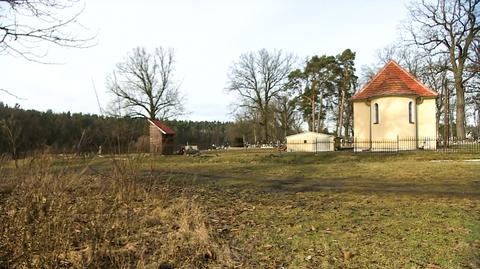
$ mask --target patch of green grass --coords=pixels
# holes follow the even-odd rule
[[[341,152],[314,154],[236,151],[232,152],[210,152],[197,156],[109,156],[101,158],[77,159],[62,158],[53,161],[49,169],[63,173],[79,171],[84,175],[94,177],[97,185],[103,179],[122,175],[138,183],[136,191],[162,201],[166,207],[175,206],[180,197],[189,197],[199,207],[216,250],[223,252],[229,263],[244,268],[480,268],[480,163],[464,161],[480,158],[478,155],[425,152],[358,154]],[[147,225],[171,227],[177,219],[159,217],[147,220]],[[182,262],[193,249],[187,249],[171,259]],[[132,237],[123,237],[124,242],[139,237],[148,245],[148,238],[140,236],[132,229]],[[169,188],[168,197],[159,197],[153,187],[162,189]],[[100,191],[96,191],[95,199],[104,199]],[[143,198],[142,204],[151,204],[150,198]],[[136,227],[130,223],[125,223],[126,227]],[[14,174],[16,169],[5,168]],[[188,208],[181,211],[188,215]],[[112,187],[117,186],[114,179]]]
[[[223,199],[234,200],[234,208],[230,202],[227,209],[218,201],[211,205],[205,197],[207,208],[217,212],[216,217],[223,220],[222,231],[227,230],[226,240],[245,251],[248,262],[247,267],[263,266],[286,265],[297,268],[424,268],[430,265],[437,265],[443,268],[462,268],[466,266],[477,266],[479,261],[477,255],[479,248],[472,243],[474,237],[472,227],[479,227],[479,201],[450,198],[444,198],[379,195],[365,195],[353,193],[301,193],[265,194],[251,193],[247,194],[239,192],[238,196],[230,194]],[[212,193],[206,191],[207,196]]]
[[[382,191],[429,192],[446,193],[453,192],[471,194],[480,192],[478,175],[480,171],[480,162],[468,162],[464,160],[480,158],[470,154],[449,154],[430,152],[420,152],[389,154],[359,154],[339,152],[318,154],[268,153],[255,153],[237,152],[237,154],[227,153],[210,153],[200,157],[188,156],[165,156],[153,157],[149,163],[144,168],[180,174],[180,180],[186,175],[198,178],[197,182],[213,183],[225,186],[248,186],[267,190],[292,191],[315,191],[328,189],[347,190]]]
[[[211,225],[217,228],[225,242],[241,250],[245,267],[338,268],[442,268],[476,268],[480,265],[478,234],[480,223],[480,180],[480,163],[463,161],[478,158],[476,154],[453,154],[422,152],[391,154],[363,154],[341,153],[308,154],[274,153],[241,153],[209,154],[205,157],[163,156],[154,159],[154,169],[179,173],[173,179],[184,182],[186,178],[196,177],[195,184],[213,220]]]

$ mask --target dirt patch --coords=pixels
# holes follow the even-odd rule
[[[480,159],[467,159],[465,160],[431,160],[430,162],[436,163],[447,162],[459,161],[468,162],[480,162]]]
[[[354,179],[347,178],[325,179],[320,179],[300,177],[291,177],[293,178],[271,179],[256,179],[257,186],[253,186],[249,184],[240,184],[239,187],[253,189],[260,192],[270,193],[293,192],[291,193],[302,192],[346,192],[363,193],[421,195],[448,197],[456,197],[460,198],[465,197],[480,197],[480,181],[473,182],[472,186],[460,186],[457,184],[426,184],[407,182],[401,182],[397,183],[372,181],[368,182],[358,182]],[[187,178],[194,178],[200,183],[216,183],[227,180],[243,182],[245,178],[227,175],[196,173],[173,171],[157,170],[154,174],[161,178],[169,178],[173,176],[187,176]]]

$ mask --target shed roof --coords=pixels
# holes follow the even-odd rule
[[[383,96],[416,95],[414,96],[429,97],[435,97],[439,94],[423,84],[407,71],[394,61],[390,60],[361,90],[352,97],[352,100],[358,100],[367,99],[372,97]]]
[[[154,120],[150,120],[149,118],[149,122],[158,128],[164,134],[170,135],[174,135],[176,134],[175,131],[174,131],[164,123],[161,121],[156,119]]]

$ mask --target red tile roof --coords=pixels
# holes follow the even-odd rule
[[[153,124],[160,129],[162,133],[170,135],[175,135],[176,133],[169,127],[166,124],[159,120],[149,120],[150,123]]]
[[[370,97],[385,96],[412,95],[426,97],[435,97],[439,94],[436,92],[424,85],[413,76],[394,61],[392,59],[381,69],[371,81],[352,97],[352,100],[358,100],[372,98]]]

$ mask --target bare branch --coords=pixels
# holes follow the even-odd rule
[[[291,71],[294,59],[292,54],[285,54],[281,51],[268,52],[265,48],[256,52],[252,52],[241,55],[239,61],[233,64],[228,75],[229,81],[227,88],[230,92],[234,92],[240,96],[241,102],[236,106],[249,109],[259,113],[262,119],[262,124],[264,131],[264,141],[270,140],[268,129],[268,124],[271,112],[271,101],[279,96],[285,90],[284,86]]]
[[[480,24],[477,19],[480,8],[480,0],[442,0],[430,1],[422,0],[413,2],[409,8],[410,18],[411,23],[408,25],[407,29],[411,37],[408,41],[413,43],[425,50],[430,55],[437,55],[444,54],[448,55],[448,65],[454,80],[456,100],[456,122],[461,124],[456,124],[458,138],[462,139],[465,138],[465,94],[466,83],[471,79],[478,75],[478,73],[471,73],[473,47],[476,39],[478,39],[480,34]]]
[[[0,91],[6,93],[6,94],[11,96],[17,99],[22,100],[27,100],[24,98],[22,98],[4,89],[0,89]]]
[[[2,12],[0,23],[0,54],[8,54],[22,57],[29,61],[44,63],[41,59],[46,56],[48,51],[45,49],[41,50],[41,45],[52,44],[63,47],[74,48],[88,48],[95,45],[96,36],[80,36],[74,32],[84,32],[85,28],[79,22],[79,17],[83,12],[85,6],[79,6],[81,0],[0,0],[0,8]]]
[[[107,86],[113,95],[121,100],[123,109],[133,116],[141,115],[148,118],[153,119],[158,118],[165,119],[178,116],[184,114],[183,98],[178,87],[174,82],[173,78],[174,62],[174,54],[172,49],[166,50],[160,47],[153,53],[148,52],[143,48],[136,48],[126,57],[124,61],[117,64],[116,69],[107,78]]]

